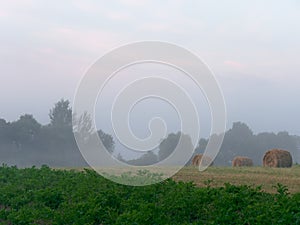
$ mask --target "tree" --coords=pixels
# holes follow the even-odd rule
[[[203,138],[202,137],[199,141],[199,142],[195,150],[195,153],[198,154],[203,153],[205,150],[208,143],[208,140]]]
[[[115,143],[112,136],[111,135],[106,133],[101,130],[95,131],[92,125],[92,120],[90,115],[86,112],[84,113],[78,118],[78,116],[74,114],[73,117],[73,125],[74,125],[73,129],[75,134],[80,140],[81,141],[88,142],[90,138],[92,138],[94,134],[98,135],[106,149],[111,153],[114,151]]]
[[[253,132],[252,131],[247,125],[247,124],[240,122],[234,122],[231,129],[226,132],[228,136],[230,136],[232,138],[234,137],[236,139],[247,139],[252,137],[253,136]]]
[[[114,143],[113,137],[109,134],[104,133],[102,130],[99,130],[98,133],[99,137],[101,140],[106,149],[111,153],[114,151],[115,141]]]
[[[1,118],[0,119],[0,129],[3,129],[7,124],[6,120],[5,120]]]
[[[159,156],[159,161],[163,160],[168,157],[168,156],[172,154],[172,153],[175,149],[179,141],[180,135],[179,131],[178,133],[174,134],[174,133],[169,134],[160,144],[159,147],[158,158]]]
[[[73,123],[73,131],[77,138],[81,139],[80,140],[85,142],[88,141],[95,132],[93,128],[91,116],[86,112],[84,113],[78,117],[78,115],[77,114],[73,114],[73,119],[72,117]]]
[[[9,142],[10,141],[8,137],[9,134],[10,124],[3,119],[0,118],[0,144],[5,144]]]
[[[70,106],[70,102],[67,100],[61,99],[59,102],[55,103],[55,105],[53,109],[51,109],[49,114],[50,120],[50,125],[54,127],[71,127],[72,125],[72,110]]]
[[[247,125],[247,124],[240,122],[234,122],[231,129],[230,129],[225,133],[224,140],[221,147],[220,151],[215,161],[217,163],[219,163],[223,165],[231,165],[232,160],[235,156],[239,155],[251,157],[252,159],[256,144],[254,141],[254,136],[252,131]]]
[[[159,150],[158,155],[159,161],[161,161],[165,159],[171,155],[176,148],[179,143],[179,139],[182,138],[179,146],[182,151],[188,150],[192,150],[193,146],[192,145],[191,139],[189,135],[181,134],[183,133],[179,132],[175,134],[173,133],[169,134],[167,138],[166,138],[161,142],[159,146]]]
[[[19,145],[33,143],[36,139],[39,133],[41,128],[41,124],[40,124],[36,121],[32,115],[26,114],[21,116],[20,116],[19,120],[16,121],[11,123],[11,130],[10,135],[12,140]]]

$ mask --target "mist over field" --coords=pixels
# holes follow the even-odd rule
[[[74,1],[59,4],[43,1],[28,0],[22,2],[2,1],[0,9],[0,80],[0,133],[0,162],[25,166],[47,164],[58,166],[71,165],[85,165],[71,133],[70,124],[60,124],[58,129],[49,116],[49,112],[60,99],[69,100],[68,110],[71,110],[75,94],[81,80],[92,64],[110,50],[131,42],[146,40],[159,40],[176,44],[186,48],[201,58],[213,72],[223,93],[227,112],[227,131],[223,145],[215,163],[221,165],[230,165],[233,156],[241,154],[253,157],[256,165],[260,165],[263,154],[268,148],[284,148],[291,151],[295,163],[300,161],[299,140],[300,133],[299,120],[300,111],[299,96],[299,77],[300,65],[298,61],[300,30],[298,24],[299,18],[299,3],[291,0],[286,2],[272,1],[247,1],[242,3],[238,1],[219,2],[213,1],[186,2],[182,1],[140,1],[123,0],[117,3],[90,1]],[[212,117],[205,94],[190,80],[183,73],[167,66],[148,64],[129,67],[120,71],[105,87],[95,106],[97,130],[107,134],[113,141],[113,155],[127,161],[142,158],[146,155],[125,148],[118,139],[111,124],[111,108],[116,96],[125,85],[143,76],[159,76],[170,79],[187,91],[199,114],[200,130],[199,143],[195,147],[197,153],[204,152],[206,142],[211,134]],[[150,119],[160,116],[165,122],[167,129],[165,136],[160,137],[162,141],[177,135],[180,130],[180,117],[174,107],[161,99],[150,98],[135,105],[130,114],[129,122],[132,132],[139,138],[147,138],[150,134],[148,127]],[[151,163],[159,159],[159,146],[147,155]],[[239,128],[246,132],[240,134]]]

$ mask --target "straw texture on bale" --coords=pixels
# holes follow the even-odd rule
[[[268,167],[291,167],[292,165],[292,157],[289,151],[278,149],[273,149],[266,152],[263,158],[263,166]]]
[[[242,167],[246,166],[244,167],[249,166],[247,167],[253,166],[253,162],[252,159],[251,159],[247,157],[238,156],[234,158],[232,162],[232,166],[235,167]]]
[[[204,154],[198,154],[194,155],[194,156],[192,160],[192,165],[197,166],[199,166],[200,162],[201,162],[202,157],[203,159],[204,161],[204,165],[210,164],[208,165],[212,166],[213,164],[213,162],[211,158],[207,156],[206,156],[203,158],[203,155]]]

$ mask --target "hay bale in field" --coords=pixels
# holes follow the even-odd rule
[[[246,166],[250,167],[253,166],[253,162],[252,159],[251,159],[247,157],[238,156],[234,158],[232,162],[232,166],[235,167],[242,167]]]
[[[213,165],[213,162],[211,158],[207,156],[204,156],[204,159],[203,156],[203,154],[198,154],[194,155],[194,156],[192,160],[192,165],[197,166],[199,166],[200,163],[202,159],[202,157],[206,166],[208,163],[210,167],[211,166]]]
[[[273,149],[266,152],[263,158],[263,166],[266,167],[291,167],[292,165],[292,157],[289,151],[278,149]]]
[[[194,156],[192,160],[192,165],[196,166],[199,165],[200,161],[201,157],[202,159],[202,154],[198,154],[194,155]]]

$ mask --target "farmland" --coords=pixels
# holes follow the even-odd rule
[[[196,167],[189,166],[184,168],[176,174],[173,178],[178,181],[193,181],[196,185],[201,187],[205,186],[208,180],[210,180],[210,185],[213,187],[220,187],[224,185],[224,183],[230,183],[236,185],[244,185],[261,186],[263,190],[267,192],[272,193],[276,192],[274,186],[278,183],[282,184],[288,187],[290,193],[300,193],[300,165],[296,165],[291,168],[279,168],[257,167],[238,167],[234,168],[230,167],[210,167],[205,171],[200,173]]]
[[[48,167],[19,169],[15,167],[2,166],[0,170],[0,224],[147,224],[300,224],[300,194],[292,184],[297,185],[298,167],[289,169],[247,168],[210,168],[205,172],[200,174],[195,167],[189,167],[182,170],[173,178],[157,184],[141,187],[126,186],[114,183],[100,176],[92,170],[65,170],[59,169],[53,170]],[[273,188],[254,186],[260,184],[268,183]],[[195,179],[195,185],[191,182],[183,182],[179,180],[189,181]],[[264,179],[268,176],[273,178],[269,181]],[[290,186],[294,193],[289,195]],[[285,180],[290,177],[286,175],[290,175],[291,181]],[[283,185],[275,182],[283,181]],[[262,175],[260,180],[255,179]],[[252,174],[254,177],[251,181]]]

